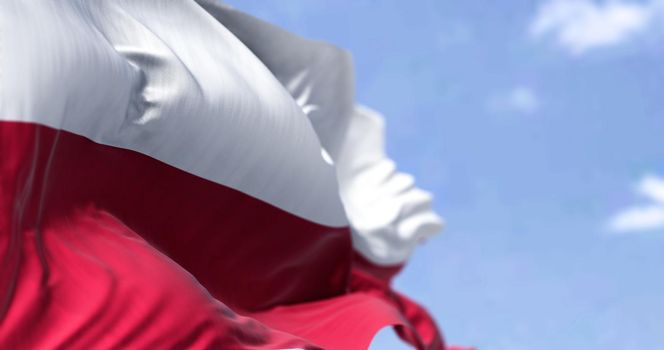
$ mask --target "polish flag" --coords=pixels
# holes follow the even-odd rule
[[[352,66],[348,53],[327,44],[304,39],[212,1],[128,0],[8,0],[0,4],[0,347],[15,349],[276,349],[366,349],[377,331],[393,325],[401,338],[419,349],[449,349],[424,308],[390,288],[390,282],[420,242],[440,230],[443,221],[431,210],[431,195],[415,187],[411,176],[400,173],[384,153],[382,116],[354,103]]]

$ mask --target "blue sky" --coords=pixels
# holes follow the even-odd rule
[[[421,247],[397,281],[395,286],[429,307],[451,343],[477,345],[481,350],[560,349],[664,349],[664,100],[664,1],[639,1],[552,0],[495,2],[475,0],[347,1],[278,0],[231,1],[227,3],[304,36],[328,41],[352,51],[356,66],[358,101],[382,112],[387,117],[388,151],[402,169],[415,175],[420,186],[435,193],[437,209],[449,223],[445,231]],[[376,349],[401,349],[386,332],[377,341]]]

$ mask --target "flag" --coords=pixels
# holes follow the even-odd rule
[[[11,0],[0,3],[0,313],[0,348],[164,348],[217,349],[292,348],[365,349],[378,329],[393,325],[402,338],[421,350],[446,348],[432,318],[416,303],[391,289],[390,280],[407,260],[418,242],[438,231],[443,221],[431,210],[431,195],[415,187],[411,176],[400,173],[384,153],[382,119],[377,113],[354,103],[352,63],[347,52],[325,43],[307,40],[212,1],[131,1]]]

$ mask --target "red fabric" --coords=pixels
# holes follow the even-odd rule
[[[235,309],[260,310],[276,305],[318,300],[343,293],[346,287],[352,249],[348,229],[327,227],[302,219],[240,192],[187,173],[137,152],[98,144],[78,135],[28,123],[0,122],[1,209],[0,228],[5,232],[19,227],[24,231],[65,221],[79,209],[90,207],[109,212],[192,274],[216,297]],[[16,218],[9,214],[19,212]]]
[[[351,291],[368,293],[377,296],[391,305],[403,316],[404,322],[400,324],[395,324],[395,330],[402,339],[420,350],[475,350],[471,347],[446,346],[443,338],[434,320],[425,309],[414,301],[395,291],[391,287],[392,278],[401,271],[404,265],[381,266],[373,263],[356,253],[354,257],[351,284]]]
[[[39,232],[33,229],[24,230],[20,244],[20,264],[10,305],[0,325],[0,349],[189,349],[318,348],[311,343],[295,336],[274,330],[250,318],[239,316],[213,297],[188,273],[125,226],[116,218],[104,211],[89,207],[76,211],[60,222],[42,226]],[[42,256],[47,263],[47,269],[40,260]],[[9,286],[4,278],[2,286]]]
[[[429,315],[427,311],[416,303],[391,289],[389,281],[393,275],[389,270],[395,270],[395,267],[389,267],[381,268],[368,262],[362,258],[358,256],[358,263],[353,270],[353,274],[351,282],[351,290],[371,294],[387,302],[395,308],[404,318],[405,322],[395,326],[395,330],[402,339],[420,350],[441,350],[445,349],[444,341],[437,329],[435,322]],[[383,270],[383,273],[373,274],[371,272],[377,273]],[[370,266],[370,270],[365,268]]]
[[[32,124],[0,121],[0,335],[0,348],[65,348],[69,349],[114,348],[149,349],[157,348],[218,349],[295,348],[366,349],[375,333],[386,325],[396,325],[402,337],[422,349],[444,349],[444,345],[430,317],[418,305],[390,290],[387,282],[361,269],[356,258],[354,268],[349,229],[326,227],[304,220],[242,193],[192,175],[136,152],[98,144],[74,134]]]

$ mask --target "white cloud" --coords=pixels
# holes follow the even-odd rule
[[[653,175],[646,175],[638,184],[635,191],[640,195],[651,199],[651,204],[630,207],[620,212],[610,219],[608,225],[609,229],[614,232],[631,232],[664,229],[664,179]]]
[[[662,15],[662,8],[660,0],[652,0],[647,3],[639,3],[617,0],[600,2],[593,0],[550,0],[541,6],[530,26],[530,33],[534,38],[553,37],[557,44],[567,50],[574,55],[580,55],[592,49],[619,45],[633,39],[648,30],[656,17]]]
[[[646,175],[639,184],[637,189],[639,193],[643,195],[652,199],[652,200],[664,205],[664,178],[660,178],[656,176],[652,175]]]
[[[513,88],[505,93],[496,95],[489,99],[488,105],[490,110],[497,112],[515,112],[523,114],[534,114],[539,108],[540,104],[538,96],[532,88],[522,86],[518,86]]]

